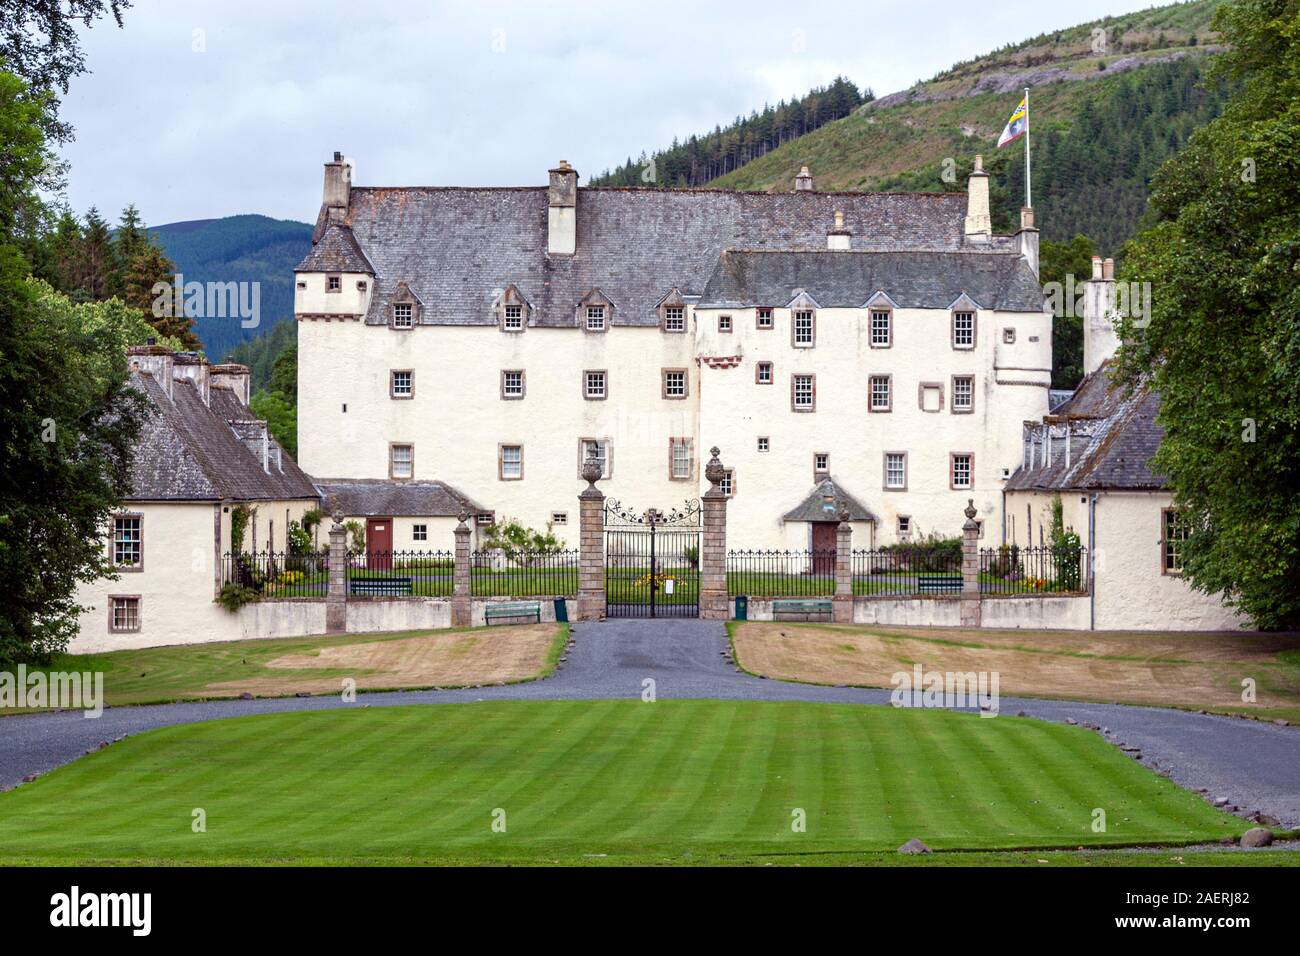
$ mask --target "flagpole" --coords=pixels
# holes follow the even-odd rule
[[[1030,144],[1029,113],[1029,88],[1024,88],[1025,114],[1025,174],[1026,196],[1026,207],[1032,208],[1031,193]]]

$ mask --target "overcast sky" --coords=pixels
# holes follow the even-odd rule
[[[313,220],[320,200],[322,164],[336,148],[354,160],[356,183],[392,185],[524,185],[545,183],[545,170],[565,157],[587,178],[640,153],[828,82],[839,73],[883,96],[961,61],[1045,31],[1152,5],[1144,0],[1089,0],[1083,4],[1032,0],[859,0],[855,2],[597,2],[435,3],[314,0],[136,0],[121,30],[101,22],[83,38],[90,73],[75,80],[62,108],[77,137],[64,153],[72,164],[67,198],[79,214],[93,204],[114,219],[125,204],[135,201],[149,225],[257,211],[278,218]]]

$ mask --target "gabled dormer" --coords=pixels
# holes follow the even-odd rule
[[[499,328],[502,332],[515,333],[524,332],[528,326],[532,307],[512,282],[497,297],[494,304],[494,314]]]
[[[610,328],[614,307],[614,303],[597,288],[590,291],[578,304],[575,316],[578,327],[588,332],[597,333],[606,332]]]
[[[399,331],[409,330],[420,324],[423,310],[422,300],[412,291],[408,283],[404,280],[398,282],[394,291],[388,302],[386,320],[390,328]]]
[[[978,312],[981,306],[964,291],[947,307],[950,314],[950,332],[951,344],[954,349],[973,349],[977,346],[978,324]]]
[[[786,307],[790,310],[791,346],[798,348],[813,348],[816,342],[816,314],[819,307],[812,295],[798,288]]]
[[[674,287],[657,306],[657,311],[661,331],[669,333],[684,333],[687,328],[686,322],[687,310],[685,300],[678,289]]]

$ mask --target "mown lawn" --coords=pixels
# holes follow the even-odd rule
[[[0,796],[0,862],[538,862],[745,862],[866,861],[865,853],[889,854],[915,836],[939,851],[1203,843],[1243,832],[1246,825],[1126,758],[1095,735],[1063,724],[945,712],[802,703],[619,700],[613,701],[502,702],[267,715],[168,728],[129,738]],[[206,833],[191,832],[196,808],[206,814]],[[1106,811],[1106,832],[1092,832],[1096,808]],[[806,814],[806,832],[792,832],[793,813]]]

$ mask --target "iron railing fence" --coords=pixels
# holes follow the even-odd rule
[[[260,598],[325,597],[328,591],[328,552],[298,554],[281,551],[266,550],[250,552],[225,553],[222,558],[222,583],[238,585],[255,591]]]
[[[447,550],[398,550],[349,551],[346,576],[348,596],[397,597],[405,596],[438,597],[451,596],[454,588],[454,552]]]
[[[836,553],[834,549],[788,550],[730,550],[727,555],[727,582],[729,595],[773,597],[828,596],[835,594],[835,577]]]
[[[937,594],[960,591],[962,582],[961,555],[959,550],[954,552],[900,548],[852,550],[850,563],[854,594],[863,596]]]
[[[506,553],[499,549],[472,551],[470,572],[471,594],[477,596],[510,597],[567,597],[578,595],[580,552],[576,549],[552,551],[529,551]]]
[[[1088,588],[1087,549],[1080,546],[1065,545],[1059,546],[1021,547],[1014,545],[1005,545],[998,548],[988,548],[980,550],[980,579],[981,591],[988,594],[1051,593],[1086,593]]]

